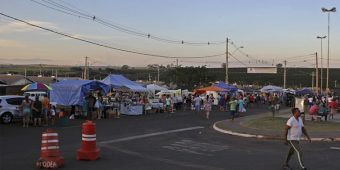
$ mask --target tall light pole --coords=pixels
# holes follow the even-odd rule
[[[321,7],[322,12],[327,12],[328,16],[328,45],[327,60],[327,75],[326,86],[327,92],[329,89],[329,59],[330,43],[330,12],[336,12],[336,8],[334,7],[330,9],[322,8]]]
[[[321,70],[320,68],[321,72],[321,82],[319,83],[321,83],[320,87],[320,91],[322,95],[323,93],[323,47],[322,40],[326,38],[328,36],[322,36],[324,37],[318,36],[317,35],[317,39],[320,39],[321,41],[321,55],[320,53],[321,60],[321,64],[320,62],[321,66]]]

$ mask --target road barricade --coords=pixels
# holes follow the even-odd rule
[[[82,137],[81,148],[77,150],[76,160],[89,160],[91,161],[99,159],[100,149],[96,147],[96,124],[91,121],[86,121],[82,126]]]
[[[45,133],[44,131],[42,134],[41,148],[40,157],[36,163],[36,167],[38,168],[49,169],[55,169],[60,167],[64,165],[64,159],[61,155],[59,149],[59,145],[58,134],[55,130],[49,129],[47,129]]]

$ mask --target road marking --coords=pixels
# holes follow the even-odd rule
[[[208,156],[214,156],[213,153],[224,150],[229,149],[229,146],[225,145],[220,145],[208,143],[203,143],[185,139],[184,140],[178,141],[167,146],[162,146],[162,148],[163,148],[180,152],[184,152],[188,153],[193,154]]]
[[[330,149],[339,150],[340,150],[340,147],[330,147]]]
[[[195,126],[197,127],[193,127],[178,129],[172,130],[160,132],[158,132],[147,134],[140,135],[128,137],[117,139],[110,140],[99,142],[101,144],[105,144],[121,142],[126,141],[138,139],[150,137],[155,136],[167,134],[181,132],[185,131],[189,131],[199,129],[205,128],[201,126]]]
[[[131,151],[105,144],[102,144],[101,146],[113,151],[118,151],[127,154],[139,157],[145,159],[146,159],[163,162],[169,164],[185,167],[187,167],[195,169],[210,170],[222,170],[225,168],[221,168],[204,165],[200,165],[195,163],[191,163],[180,161],[173,160],[164,158],[150,156],[150,155],[143,154],[136,152]],[[182,168],[177,168],[180,169]]]

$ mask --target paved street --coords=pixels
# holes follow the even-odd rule
[[[229,118],[229,114],[220,112],[216,112],[211,115],[211,120],[204,119],[203,113],[199,114],[192,112],[178,112],[169,117],[164,114],[154,114],[139,116],[123,116],[119,119],[109,120],[101,120],[95,121],[97,124],[97,144],[101,150],[101,158],[96,161],[77,161],[75,158],[76,150],[80,147],[81,137],[81,120],[75,120],[65,127],[56,127],[60,137],[60,143],[62,155],[65,159],[65,166],[61,169],[143,169],[147,170],[152,169],[174,170],[183,169],[196,169],[213,170],[226,169],[245,170],[281,169],[283,158],[286,151],[286,147],[282,141],[253,139],[231,136],[213,130],[212,126],[214,122]],[[0,170],[21,169],[35,169],[34,165],[39,156],[41,139],[41,132],[45,130],[45,127],[31,127],[27,129],[23,129],[19,123],[11,125],[0,125],[1,131]],[[340,143],[332,142],[316,142],[310,143],[302,142],[302,148],[304,152],[304,158],[306,166],[310,169],[331,170],[336,170],[340,168],[340,164],[337,162],[340,152]],[[247,114],[255,114],[267,111],[263,108],[249,109]],[[295,156],[291,162],[293,169],[299,169]]]

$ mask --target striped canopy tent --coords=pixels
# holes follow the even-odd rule
[[[51,87],[43,83],[39,83],[35,82],[37,83],[32,83],[27,85],[20,90],[24,91],[51,91],[52,89]]]

